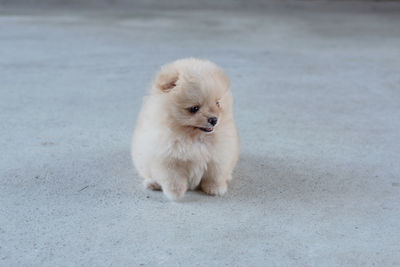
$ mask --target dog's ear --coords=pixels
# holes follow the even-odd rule
[[[179,73],[173,66],[169,65],[163,67],[157,75],[155,79],[155,87],[162,92],[168,92],[172,90],[176,87],[177,82],[179,78]]]

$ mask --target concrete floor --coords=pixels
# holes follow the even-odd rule
[[[400,266],[400,4],[391,2],[307,3],[296,2],[297,8],[269,7],[240,10],[205,9],[201,10],[76,10],[0,9],[0,266],[344,266]],[[226,197],[209,197],[199,192],[191,192],[179,203],[169,202],[162,193],[144,190],[130,160],[129,149],[131,135],[145,90],[157,68],[164,63],[187,56],[211,59],[226,69],[231,78],[237,123],[241,139],[241,157]]]

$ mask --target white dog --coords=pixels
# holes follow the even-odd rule
[[[150,89],[149,95],[145,98],[142,109],[138,118],[132,144],[132,155],[134,163],[140,175],[145,179],[144,184],[146,188],[163,191],[167,197],[173,200],[181,198],[188,189],[193,190],[199,186],[206,193],[212,195],[223,195],[227,190],[227,181],[231,180],[232,171],[237,161],[239,153],[239,140],[232,113],[232,97],[229,87],[229,80],[221,68],[209,61],[190,58],[179,60],[163,66],[157,75]]]

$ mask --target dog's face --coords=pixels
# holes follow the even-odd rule
[[[201,67],[192,64],[197,62],[191,62],[192,65],[187,65],[181,66],[179,64],[170,66],[168,65],[162,69],[157,78],[157,84],[161,94],[164,98],[163,107],[169,121],[173,127],[204,133],[212,133],[223,118],[223,114],[230,106],[229,80],[222,70],[212,63],[202,63]]]
[[[218,84],[187,83],[183,82],[180,86],[180,90],[176,90],[176,92],[172,92],[171,96],[172,106],[171,104],[170,114],[173,120],[180,125],[193,128],[208,133],[212,132],[217,125],[222,111],[223,91],[218,88]]]

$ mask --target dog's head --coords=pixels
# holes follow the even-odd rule
[[[183,128],[206,133],[212,133],[224,118],[224,113],[230,112],[232,101],[229,89],[229,80],[221,68],[211,62],[191,58],[176,61],[167,65],[163,66],[159,73],[157,74],[153,88],[153,94],[157,94],[163,98],[163,111],[173,127]]]

